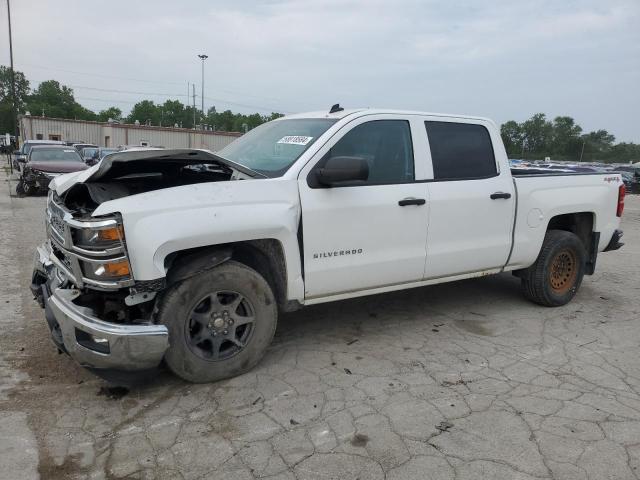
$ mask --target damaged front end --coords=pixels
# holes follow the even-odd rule
[[[51,184],[46,211],[47,241],[37,249],[31,288],[37,300],[43,308],[55,345],[86,367],[104,371],[145,371],[159,365],[168,346],[168,332],[165,326],[154,323],[154,314],[159,296],[167,285],[164,277],[144,281],[135,279],[127,247],[127,237],[122,216],[127,214],[126,210],[105,215],[94,215],[107,202],[157,190],[196,184],[253,178],[260,175],[203,150],[160,150],[156,151],[135,151],[113,154],[91,169],[58,178]],[[136,209],[135,200],[126,207]]]
[[[45,316],[55,345],[62,351],[67,353],[83,366],[91,368],[124,371],[147,370],[158,366],[168,345],[168,333],[166,327],[154,324],[152,320],[155,292],[145,282],[138,286],[132,277],[121,220],[117,217],[85,220],[75,218],[52,190],[47,202],[47,241],[37,248],[31,287],[36,300],[45,310]]]

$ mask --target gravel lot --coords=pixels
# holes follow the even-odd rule
[[[640,330],[637,319],[640,306],[640,197],[628,197],[623,226],[627,244],[622,250],[600,256],[596,274],[586,278],[576,299],[566,307],[551,309],[531,305],[520,296],[518,280],[508,274],[312,307],[283,317],[266,359],[252,372],[231,380],[208,385],[189,385],[165,372],[135,390],[115,389],[80,368],[52,347],[42,313],[28,290],[34,246],[42,241],[45,197],[19,198],[9,194],[11,183],[0,170],[0,271],[0,478],[88,478],[361,479],[618,479],[637,478],[640,466]]]

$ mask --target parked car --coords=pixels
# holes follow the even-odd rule
[[[14,168],[19,171],[21,169],[21,165],[25,162],[30,151],[34,146],[53,145],[65,145],[65,143],[61,141],[49,140],[26,140],[22,145],[20,149],[14,152]]]
[[[45,311],[55,344],[82,365],[106,375],[116,372],[148,371],[164,360],[173,373],[191,382],[207,382],[238,375],[252,368],[263,356],[275,332],[278,313],[320,303],[510,271],[521,280],[525,298],[547,307],[565,305],[576,295],[584,275],[593,274],[599,253],[621,248],[619,225],[624,206],[624,187],[618,174],[525,171],[512,175],[498,127],[490,120],[475,117],[380,110],[344,110],[336,106],[329,111],[296,115],[269,122],[240,137],[217,154],[203,150],[128,151],[112,154],[92,169],[58,178],[51,183],[48,201],[48,241],[37,249],[31,289]]]
[[[84,160],[88,165],[92,166],[96,164],[100,161],[106,156],[116,152],[123,151],[122,147],[115,148],[93,147],[83,148],[82,155]]]
[[[87,167],[76,150],[70,147],[59,145],[44,145],[31,147],[26,161],[21,166],[19,179],[16,189],[16,193],[20,194],[31,195],[38,191],[46,190],[51,180],[63,173],[75,172],[86,169]]]
[[[98,162],[98,153],[100,148],[96,146],[88,146],[83,148],[79,152],[83,160],[87,165],[91,166]]]
[[[101,147],[98,152],[98,153],[97,157],[99,162],[101,160],[106,156],[123,150],[120,148],[103,148]]]
[[[93,144],[87,143],[75,143],[70,146],[72,146],[80,153],[82,153],[83,149],[86,148],[98,148],[98,146]]]

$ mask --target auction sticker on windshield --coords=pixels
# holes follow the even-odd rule
[[[314,138],[307,136],[286,136],[282,138],[276,143],[280,144],[301,145],[306,145]]]

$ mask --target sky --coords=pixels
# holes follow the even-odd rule
[[[41,81],[53,78],[73,88],[77,101],[96,112],[113,105],[127,113],[136,101],[146,97],[160,103],[169,98],[187,102],[188,83],[196,83],[197,105],[201,104],[201,62],[197,55],[205,53],[205,110],[214,104],[218,110],[294,113],[328,108],[336,102],[348,108],[375,107],[488,116],[500,124],[508,120],[522,121],[541,111],[551,118],[569,114],[587,131],[605,128],[619,140],[640,143],[640,0],[480,0],[395,0],[233,1],[201,0],[183,1],[11,0],[15,66],[36,86]],[[0,2],[0,63],[9,65],[6,2]]]

